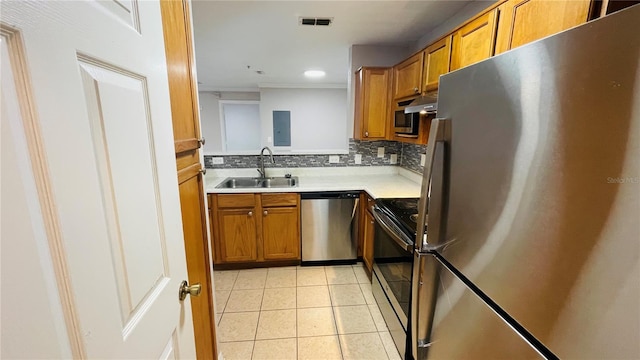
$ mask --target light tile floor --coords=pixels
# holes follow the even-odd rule
[[[226,360],[265,359],[313,359],[324,360],[343,359],[347,360],[400,359],[379,309],[371,292],[371,285],[361,263],[352,266],[286,267],[262,269],[215,271],[214,276],[216,318],[220,350]]]

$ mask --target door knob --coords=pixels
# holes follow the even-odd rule
[[[202,290],[202,287],[200,283],[196,283],[190,286],[189,286],[187,281],[185,280],[181,283],[179,291],[179,300],[182,301],[186,298],[187,295],[195,296],[199,296]]]
[[[198,139],[198,141],[201,145],[205,145],[206,140],[203,136],[202,138]]]

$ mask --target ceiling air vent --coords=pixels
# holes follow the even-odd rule
[[[322,18],[304,17],[300,17],[299,19],[299,23],[300,25],[311,26],[328,26],[332,23],[333,19],[334,18]]]

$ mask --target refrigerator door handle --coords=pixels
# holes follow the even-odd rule
[[[420,199],[418,203],[418,212],[417,227],[415,243],[416,250],[423,251],[427,249],[426,238],[424,232],[419,229],[424,229],[426,224],[426,217],[429,204],[429,194],[431,183],[432,174],[436,151],[436,143],[445,141],[445,124],[450,119],[436,118],[432,120],[427,146],[426,159],[423,174]]]
[[[434,256],[432,254],[415,251],[413,268],[411,300],[411,342],[413,359],[420,360],[426,358],[426,351],[430,344],[430,334],[433,317],[433,309],[435,305],[435,297],[437,273],[436,262],[427,260],[428,257]]]

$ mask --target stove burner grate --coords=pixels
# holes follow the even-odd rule
[[[397,207],[397,208],[406,210],[411,209],[416,209],[417,207],[417,200],[415,199],[397,199],[392,201],[393,206]]]

